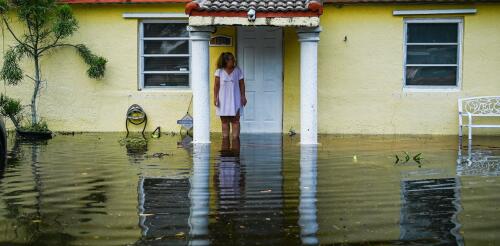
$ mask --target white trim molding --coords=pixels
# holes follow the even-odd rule
[[[158,19],[165,18],[188,18],[188,16],[186,14],[182,13],[123,13],[122,17],[126,19],[149,19],[154,18]]]
[[[394,16],[417,15],[430,15],[451,14],[475,14],[477,13],[477,9],[437,9],[435,10],[394,10],[393,13]]]
[[[180,20],[170,19],[148,19],[144,20],[139,20],[138,47],[138,90],[172,90],[189,91],[191,86],[191,82],[188,75],[188,81],[186,86],[175,86],[171,85],[157,86],[147,86],[145,83],[145,78],[144,78],[146,74],[174,74],[178,75],[185,74],[190,75],[190,62],[188,61],[189,66],[187,70],[171,71],[147,71],[145,68],[145,58],[154,57],[161,58],[159,57],[187,58],[189,61],[191,56],[190,46],[187,54],[145,54],[144,42],[149,40],[164,41],[181,41],[183,40],[189,43],[190,38],[189,36],[181,37],[144,37],[144,24],[162,24],[160,23],[169,24],[182,23],[187,25],[187,19]]]

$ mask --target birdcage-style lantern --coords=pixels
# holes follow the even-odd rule
[[[142,132],[142,136],[144,133],[147,123],[147,116],[144,110],[139,105],[135,104],[132,104],[127,111],[126,118],[126,122],[127,138],[129,134],[128,123],[130,123],[134,125],[139,125],[144,124]]]

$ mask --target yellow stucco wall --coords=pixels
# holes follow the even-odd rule
[[[138,19],[123,19],[122,14],[126,12],[184,12],[184,4],[154,5],[111,5],[89,6],[73,6],[74,13],[80,24],[79,30],[70,40],[75,43],[84,43],[94,52],[108,59],[107,69],[105,78],[99,81],[88,78],[86,74],[86,66],[81,59],[73,49],[63,49],[56,52],[42,60],[43,76],[49,81],[42,90],[39,104],[40,114],[48,123],[50,128],[57,131],[125,131],[125,114],[128,107],[132,104],[136,103],[142,106],[149,116],[148,130],[152,130],[157,126],[161,126],[163,130],[178,130],[176,120],[181,118],[187,110],[191,97],[191,90],[156,90],[138,91]],[[28,106],[33,83],[26,79],[22,85],[17,87],[7,87],[7,94],[22,98],[24,103]]]
[[[318,120],[320,133],[393,134],[457,134],[456,106],[458,97],[484,95],[500,95],[500,83],[497,79],[496,71],[500,65],[500,34],[495,23],[500,23],[500,5],[486,4],[471,5],[355,5],[339,7],[327,4],[321,22],[323,29],[319,46],[318,84]],[[108,59],[107,74],[103,80],[95,81],[86,77],[86,66],[72,49],[64,49],[42,60],[44,75],[48,82],[41,92],[40,113],[54,131],[123,131],[125,110],[133,103],[138,103],[147,111],[149,118],[148,131],[160,126],[165,130],[178,131],[176,120],[183,116],[189,104],[191,90],[148,90],[138,91],[137,38],[138,20],[122,18],[123,12],[183,12],[183,4],[162,5],[102,5],[96,6],[74,5],[74,12],[80,23],[80,30],[72,37],[72,41],[86,43],[92,50]],[[409,92],[402,89],[403,71],[403,16],[392,16],[392,11],[398,9],[410,9],[465,8],[476,7],[478,14],[464,16],[462,89],[457,92]],[[299,45],[294,28],[284,28],[284,89],[283,132],[291,129],[300,130]],[[6,87],[7,94],[22,98],[24,103],[28,105],[32,84],[27,79],[20,87]],[[211,47],[211,76],[214,70],[217,55],[224,51],[235,51],[235,47]],[[236,42],[235,27],[218,27],[218,33],[231,35]],[[213,131],[220,131],[220,124],[212,109],[211,127]]]
[[[355,5],[339,7],[327,5],[321,18],[322,31],[319,46],[318,83],[318,116],[319,132],[324,133],[359,134],[457,134],[457,99],[461,97],[488,95],[500,95],[500,82],[496,73],[500,65],[500,32],[497,26],[500,21],[500,5],[482,4],[480,5],[415,5],[411,6],[399,5]],[[478,14],[464,16],[462,89],[457,92],[409,92],[403,90],[403,17],[391,15],[393,10],[408,9],[431,9],[470,8],[477,8]],[[299,45],[293,30],[285,30],[285,51],[284,130],[291,128],[300,129],[299,98],[300,85],[298,81],[299,71]],[[479,130],[478,133],[485,133],[489,130]],[[426,18],[447,17],[439,15]]]

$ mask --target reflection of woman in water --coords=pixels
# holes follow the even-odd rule
[[[244,200],[242,193],[244,192],[245,180],[241,168],[239,156],[240,150],[240,143],[239,138],[232,138],[232,146],[230,146],[229,136],[222,139],[220,159],[216,165],[215,170],[214,180],[217,202],[216,216],[217,222],[210,225],[214,233],[210,234],[216,237],[215,242],[224,242],[229,245],[238,243],[238,231],[241,231],[244,222],[239,216],[237,212],[242,208]],[[219,236],[224,238],[218,238]]]
[[[229,209],[231,204],[225,204],[228,203],[234,203],[233,198],[240,198],[242,185],[241,183],[242,179],[242,175],[240,166],[239,153],[239,139],[233,139],[233,143],[232,149],[230,145],[229,138],[228,138],[223,138],[220,157],[220,161],[217,168],[216,181],[219,196],[221,199],[219,204],[223,207],[229,206]],[[227,201],[228,198],[231,201]]]

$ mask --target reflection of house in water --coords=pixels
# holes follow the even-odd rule
[[[298,215],[291,221],[285,220],[285,213],[283,181],[282,135],[276,135],[256,136],[248,135],[242,139],[241,150],[236,150],[232,147],[232,152],[222,151],[215,165],[213,178],[215,187],[214,199],[216,200],[216,207],[211,209],[215,219],[209,226],[211,242],[215,244],[234,245],[251,240],[252,244],[273,245],[291,244],[295,245],[300,243],[300,238],[294,238],[288,229],[296,226]]]
[[[283,174],[283,164],[282,136],[246,136],[240,148],[223,149],[211,166],[210,151],[210,145],[193,146],[193,170],[190,178],[141,178],[138,189],[140,222],[142,237],[135,245],[173,245],[177,244],[204,245],[210,244],[219,245],[233,245],[247,242],[264,245],[292,245],[307,244],[317,244],[316,232],[318,228],[316,220],[316,150],[301,152],[300,169],[300,187],[289,187],[286,195]],[[290,203],[285,205],[285,199]]]
[[[461,142],[458,151],[457,166],[457,176],[500,176],[500,149],[497,147],[474,147],[470,141],[465,150],[461,148]]]
[[[401,186],[402,205],[400,223],[400,240],[404,242],[411,242],[428,245],[463,245],[463,239],[459,232],[460,225],[457,220],[457,215],[460,210],[459,191],[459,187],[460,183],[458,178],[443,178],[439,179],[430,179],[420,180],[402,181]]]
[[[169,246],[176,243],[185,244],[185,239],[184,235],[189,232],[188,219],[190,215],[190,200],[188,196],[190,187],[189,179],[151,178],[141,178],[139,185],[139,209],[140,219],[139,224],[142,231],[142,237],[140,241],[135,244],[140,245],[164,245],[168,241]]]
[[[462,224],[464,225],[462,230],[466,232],[465,240],[467,245],[498,245],[498,228],[500,228],[500,213],[498,213],[498,196],[494,195],[498,193],[500,172],[500,149],[499,142],[497,137],[475,138],[475,146],[470,143],[459,146],[456,170],[457,177],[458,175],[463,185],[461,193],[462,197],[462,206],[465,208],[463,216],[460,216]]]

